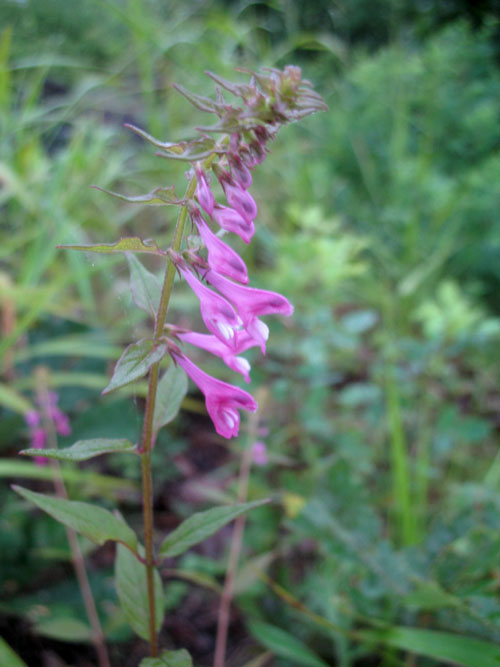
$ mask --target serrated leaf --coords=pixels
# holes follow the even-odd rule
[[[35,626],[35,632],[40,635],[61,641],[76,642],[90,642],[92,639],[92,632],[90,627],[85,623],[75,618],[49,618],[38,622]]]
[[[386,630],[373,630],[360,632],[360,636],[365,640],[395,647],[402,650],[436,659],[440,662],[449,662],[467,667],[497,667],[500,663],[500,647],[494,643],[471,637],[445,632],[407,627],[393,627]]]
[[[63,524],[84,535],[93,542],[100,545],[109,540],[120,542],[135,552],[137,548],[137,537],[130,527],[107,510],[97,506],[82,502],[47,496],[13,484],[12,489]]]
[[[193,667],[193,662],[191,657],[185,649],[174,651],[164,651],[159,657],[143,659],[140,664],[140,667]]]
[[[178,204],[183,203],[176,197],[174,186],[162,187],[161,186],[156,188],[149,193],[132,197],[104,189],[96,185],[92,185],[91,187],[104,193],[129,203],[145,204],[157,206],[161,205]]]
[[[149,613],[146,568],[130,551],[121,545],[118,545],[115,567],[115,585],[120,604],[126,619],[136,634],[145,640],[149,640]],[[164,606],[162,582],[158,572],[155,568],[154,574],[156,631],[159,631],[163,620]]]
[[[4,640],[0,636],[0,664],[6,667],[27,667],[25,662],[18,656]]]
[[[155,318],[159,307],[161,296],[161,286],[155,275],[145,268],[141,262],[132,253],[126,253],[126,258],[129,264],[130,276],[130,286],[134,303],[140,308]]]
[[[0,384],[0,405],[13,411],[22,414],[34,410],[34,406],[21,394],[12,388],[4,384]]]
[[[181,524],[165,539],[160,548],[160,556],[165,558],[177,556],[183,553],[196,544],[203,541],[216,532],[225,525],[240,515],[264,504],[268,502],[267,499],[229,506],[216,507],[203,512],[195,513]]]
[[[144,376],[152,365],[158,362],[164,357],[167,352],[167,344],[161,343],[155,346],[154,342],[150,339],[144,339],[128,346],[125,350],[115,366],[112,378],[108,385],[101,393],[106,394]]]
[[[292,664],[301,665],[305,667],[328,667],[327,663],[320,658],[302,642],[292,635],[278,627],[262,622],[250,622],[250,632],[262,645],[270,650],[278,656],[286,659]]]
[[[123,252],[135,252],[153,254],[163,256],[167,255],[165,251],[161,250],[155,241],[149,239],[144,241],[137,237],[125,237],[114,243],[110,244],[66,245],[58,245],[57,248],[105,254],[109,254]]]
[[[153,432],[156,432],[175,418],[178,413],[188,388],[188,383],[186,374],[181,367],[171,364],[162,377],[158,385],[156,401],[153,422]]]
[[[78,441],[68,448],[58,449],[44,449],[43,454],[44,457],[58,460],[80,462],[108,453],[136,453],[136,448],[134,444],[125,439],[91,439]],[[32,456],[40,456],[40,449],[31,448],[20,452],[21,455]]]

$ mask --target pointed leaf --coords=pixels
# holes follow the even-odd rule
[[[221,107],[211,99],[207,97],[196,94],[183,87],[182,85],[174,83],[173,87],[192,104],[201,111],[212,113],[216,113],[221,111]]]
[[[480,639],[444,632],[408,627],[393,627],[386,630],[377,630],[363,631],[359,633],[362,639],[395,647],[402,650],[429,657],[439,661],[449,662],[467,667],[497,667],[500,663],[500,647],[496,644]]]
[[[58,245],[57,248],[99,253],[105,254],[109,254],[121,252],[138,252],[165,256],[166,252],[160,249],[156,242],[152,240],[143,241],[138,237],[125,237],[114,243],[110,244],[69,245]]]
[[[171,364],[161,379],[158,385],[157,394],[153,422],[153,432],[156,432],[175,418],[179,411],[184,397],[187,393],[188,385],[187,376],[183,369],[179,366]]]
[[[126,439],[92,439],[78,441],[71,446],[63,449],[44,449],[43,454],[44,457],[58,460],[78,462],[87,460],[108,453],[137,453],[135,445]],[[32,456],[40,456],[40,449],[31,448],[20,452],[21,455]]]
[[[205,71],[205,74],[213,80],[222,87],[230,92],[236,96],[241,96],[244,91],[248,94],[252,92],[252,87],[247,84],[236,84],[209,71]]]
[[[141,661],[140,667],[193,667],[193,662],[191,657],[185,649],[180,649],[182,650],[172,651],[168,650],[161,653],[160,657],[152,658],[146,658]]]
[[[160,556],[165,558],[177,556],[183,553],[196,544],[203,541],[231,521],[240,515],[250,510],[269,502],[268,498],[267,499],[229,506],[218,507],[202,512],[196,513],[186,520],[165,539],[160,548]]]
[[[129,197],[125,195],[104,189],[96,185],[92,185],[91,187],[126,202],[132,203],[153,205],[157,206],[171,204],[181,204],[182,202],[176,197],[174,186],[164,187],[157,187],[149,193],[142,195]]]
[[[303,643],[287,632],[273,625],[261,622],[250,622],[250,632],[260,643],[278,656],[284,658],[292,664],[301,665],[305,667],[328,667],[327,663],[320,658]]]
[[[113,390],[128,384],[133,381],[143,377],[154,363],[158,362],[164,357],[167,352],[167,346],[163,342],[155,346],[154,342],[149,339],[144,339],[136,343],[129,345],[124,351],[116,365],[111,380],[108,385],[101,393],[106,394]]]
[[[52,497],[13,485],[13,490],[65,525],[82,534],[92,541],[100,545],[109,540],[120,542],[133,551],[137,550],[137,539],[135,534],[129,526],[117,518],[109,511],[97,506],[82,502]]]
[[[142,563],[127,549],[121,545],[118,545],[115,567],[115,585],[120,604],[126,619],[136,634],[145,640],[149,640],[149,609],[148,602],[146,566]],[[155,568],[154,573],[156,631],[160,629],[162,624],[164,611],[163,589],[160,575]]]
[[[159,307],[161,296],[161,286],[155,275],[146,269],[140,261],[132,253],[126,253],[126,257],[129,265],[130,275],[130,286],[134,303],[140,308],[155,318]]]
[[[27,667],[23,660],[16,654],[4,640],[0,636],[0,664],[6,667]]]

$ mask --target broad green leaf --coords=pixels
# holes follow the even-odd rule
[[[125,237],[114,243],[110,244],[69,245],[59,245],[58,248],[65,249],[108,254],[123,252],[133,252],[146,253],[165,256],[166,252],[160,249],[156,242],[152,240],[143,241],[138,237]]]
[[[117,594],[126,619],[136,634],[145,640],[149,640],[149,613],[147,587],[146,567],[127,549],[121,545],[118,545],[115,569],[115,582]],[[163,590],[161,579],[156,568],[154,572],[156,630],[159,631],[162,625],[164,609]]]
[[[16,654],[4,640],[0,636],[0,664],[6,667],[27,667],[23,660]]]
[[[328,667],[327,663],[320,658],[306,645],[287,632],[275,626],[261,622],[251,622],[249,628],[252,635],[265,647],[278,656],[284,658],[292,664],[301,665],[305,667]]]
[[[176,197],[174,186],[163,187],[159,186],[149,193],[142,195],[130,197],[122,194],[107,190],[93,184],[91,187],[126,202],[132,203],[153,205],[156,206],[181,203]]]
[[[124,351],[122,355],[116,364],[112,378],[108,385],[101,393],[106,394],[144,376],[153,364],[160,361],[164,357],[167,352],[167,344],[161,343],[156,346],[152,340],[148,339],[144,339],[136,343],[129,345]]]
[[[75,618],[50,618],[38,622],[35,626],[35,633],[44,636],[61,641],[76,642],[90,642],[92,639],[92,632],[90,627],[85,623]]]
[[[22,496],[36,505],[41,509],[63,524],[84,535],[92,541],[100,545],[109,540],[120,542],[135,552],[137,548],[137,538],[132,529],[106,509],[86,503],[48,496],[14,485],[13,489]]]
[[[196,513],[186,520],[165,539],[160,548],[160,556],[165,558],[177,556],[183,553],[196,544],[203,541],[216,532],[225,525],[243,513],[267,503],[269,499],[265,499],[247,503],[228,506],[217,507],[203,512]]]
[[[181,367],[171,364],[160,380],[158,384],[157,394],[153,422],[153,431],[156,432],[175,418],[178,413],[188,388],[188,383],[186,374]]]
[[[136,448],[134,444],[125,439],[93,439],[78,441],[68,448],[60,449],[43,449],[43,457],[59,460],[79,462],[83,461],[108,453],[136,453]],[[40,449],[31,448],[20,452],[21,455],[34,456],[40,456]]]
[[[439,609],[445,607],[456,607],[461,605],[461,601],[441,588],[437,582],[431,581],[424,581],[419,583],[416,589],[405,596],[403,600],[406,606],[419,609],[430,610]]]
[[[444,632],[408,627],[394,627],[387,630],[377,630],[363,631],[358,634],[365,640],[391,646],[406,651],[425,656],[441,661],[449,662],[467,667],[497,667],[500,663],[500,646],[487,641],[466,636]]]
[[[35,409],[33,405],[22,395],[10,387],[4,384],[0,384],[0,405],[13,411],[22,414]]]
[[[126,257],[129,265],[130,273],[130,286],[134,303],[140,308],[155,318],[158,311],[161,297],[161,286],[155,275],[148,271],[138,259],[132,253],[126,253]]]
[[[191,657],[185,649],[174,651],[164,651],[158,658],[147,658],[142,660],[139,667],[193,667],[193,662]]]

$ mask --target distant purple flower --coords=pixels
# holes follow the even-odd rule
[[[192,211],[191,216],[196,225],[199,232],[207,249],[208,255],[208,263],[211,269],[245,284],[248,284],[248,277],[247,268],[244,262],[241,258],[233,249],[214,234],[205,222],[199,211]]]
[[[216,337],[211,335],[194,332],[178,333],[177,337],[183,341],[207,351],[221,358],[228,367],[242,375],[248,384],[250,381],[249,373],[251,369],[250,363],[243,357],[237,355],[247,349],[257,344],[255,340],[244,332],[238,332],[237,339],[237,347],[233,350],[229,349],[226,344],[222,342]]]
[[[264,442],[258,441],[253,444],[251,449],[253,462],[258,465],[264,465],[268,463],[267,448]]]
[[[178,268],[197,296],[200,302],[200,312],[203,320],[208,329],[224,343],[229,347],[233,349],[237,346],[237,330],[242,326],[242,321],[234,309],[228,301],[218,294],[209,289],[186,268],[179,264]]]
[[[206,280],[211,284],[236,307],[243,323],[245,330],[258,341],[264,353],[265,345],[268,335],[268,328],[258,317],[259,315],[276,314],[291,316],[293,312],[293,307],[285,297],[275,292],[243,286],[233,282],[213,271],[207,271]]]
[[[200,389],[205,396],[207,411],[213,422],[218,434],[228,439],[238,435],[240,420],[239,410],[242,409],[251,412],[255,412],[258,406],[253,397],[239,387],[226,383],[207,374],[186,357],[173,354],[174,359],[185,371]]]
[[[239,213],[235,210],[231,208],[216,204],[213,209],[212,216],[222,229],[232,232],[238,235],[244,242],[248,244],[255,232],[255,227],[253,222],[249,222]]]
[[[39,425],[41,420],[41,418],[38,412],[34,410],[29,410],[31,411],[26,412],[24,416],[25,421],[28,426],[31,427],[35,427]]]

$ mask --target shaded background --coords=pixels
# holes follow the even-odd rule
[[[125,205],[88,188],[91,183],[132,195],[175,183],[179,193],[185,188],[184,166],[155,157],[152,149],[122,127],[128,121],[169,142],[187,138],[207,119],[170,88],[174,81],[208,96],[214,89],[204,70],[242,81],[234,67],[299,65],[329,105],[329,111],[282,130],[266,162],[256,171],[252,192],[259,205],[257,233],[244,254],[254,285],[283,292],[296,306],[292,321],[272,321],[267,358],[251,353],[253,388],[266,388],[261,412],[270,462],[252,469],[250,498],[270,495],[277,501],[249,516],[230,634],[228,666],[240,667],[269,649],[267,665],[438,665],[440,660],[419,656],[416,662],[379,635],[371,643],[354,634],[360,628],[423,627],[499,642],[500,457],[498,453],[499,409],[497,350],[500,339],[500,122],[500,37],[497,2],[354,0],[347,2],[161,2],[157,0],[4,0],[0,5],[0,299],[2,311],[0,422],[2,516],[0,520],[0,633],[31,667],[95,664],[63,528],[16,497],[6,484],[16,478],[38,490],[50,489],[47,470],[15,456],[29,442],[23,414],[33,398],[36,367],[45,366],[74,431],[61,445],[91,437],[139,437],[143,407],[144,385],[103,398],[99,395],[122,346],[150,332],[150,325],[131,303],[124,259],[59,252],[57,243],[111,242],[129,234],[170,244],[175,210]],[[178,420],[163,431],[154,454],[157,531],[161,537],[192,511],[236,495],[236,475],[245,438],[229,443],[217,437],[193,386]],[[190,649],[197,665],[210,665],[214,644],[219,586],[223,580],[231,531],[230,527],[178,560],[167,563],[163,646]],[[133,526],[142,524],[137,486],[141,474],[135,461],[110,456],[67,471],[70,497],[119,507]],[[114,665],[137,665],[146,650],[126,626],[113,590],[113,546],[95,549],[82,541]],[[171,320],[196,327],[199,307],[182,286],[175,292]],[[234,382],[218,362],[199,356],[206,370]],[[288,592],[327,623],[293,607],[283,591]],[[315,655],[300,656],[293,640]]]

